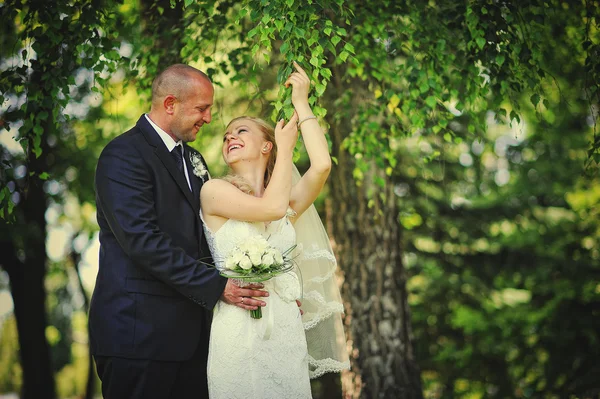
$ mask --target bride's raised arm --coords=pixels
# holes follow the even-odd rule
[[[262,197],[247,194],[241,191],[234,185],[224,180],[218,179],[212,179],[205,183],[201,191],[201,197],[202,211],[205,216],[216,216],[224,218],[254,222],[255,221],[269,221],[276,220],[284,216],[289,206],[293,165],[292,154],[298,136],[297,127],[298,117],[296,112],[285,126],[284,121],[280,119],[275,128],[275,140],[277,144],[278,151],[272,175]],[[241,128],[239,133],[245,131]]]
[[[324,185],[329,175],[331,167],[331,160],[326,139],[323,131],[312,111],[308,101],[308,94],[310,86],[310,80],[307,74],[295,61],[294,64],[297,72],[292,73],[285,83],[287,87],[292,86],[292,102],[299,118],[298,126],[301,132],[310,162],[310,167],[297,184],[292,187],[290,199],[290,207],[297,213],[296,218],[302,214],[316,199]]]

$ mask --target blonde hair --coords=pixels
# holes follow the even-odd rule
[[[259,118],[247,116],[241,116],[231,120],[227,126],[227,129],[233,123],[237,121],[246,120],[253,122],[263,134],[263,138],[272,144],[272,148],[267,163],[264,176],[264,187],[267,187],[274,169],[277,153],[277,147],[275,139],[274,128],[265,121]],[[222,179],[229,182],[245,193],[250,195],[254,194],[254,191],[249,183],[243,177],[233,174],[231,171]]]

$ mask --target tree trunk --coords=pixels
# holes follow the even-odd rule
[[[22,219],[17,222],[23,226],[2,225],[7,231],[23,229],[7,237],[4,233],[0,247],[0,251],[3,255],[2,265],[9,275],[11,292],[13,300],[19,340],[21,365],[23,372],[22,399],[55,398],[53,373],[51,367],[50,350],[45,333],[47,323],[45,303],[46,293],[44,283],[46,260],[46,227],[45,214],[47,207],[45,194],[42,186],[43,182],[34,177],[30,183],[15,211],[20,214],[16,217]],[[45,156],[36,159],[34,155],[30,155],[30,170],[39,170],[38,166],[44,162]],[[16,246],[17,240],[22,240],[22,245]],[[19,257],[20,247],[23,252]]]
[[[360,186],[356,184],[352,174],[354,164],[353,157],[341,147],[343,140],[351,130],[350,119],[352,111],[336,109],[333,98],[328,104],[328,116],[350,115],[337,120],[333,117],[328,117],[334,157],[339,161],[333,168],[329,181],[331,190],[328,202],[328,224],[334,241],[334,247],[344,278],[342,293],[345,302],[347,335],[353,349],[351,356],[352,369],[344,378],[344,389],[347,397],[368,399],[373,398],[423,398],[420,373],[413,350],[410,313],[407,300],[406,275],[402,262],[401,229],[398,219],[398,205],[391,181],[383,172],[373,167]],[[354,85],[333,80],[331,93],[342,93],[350,87],[359,87],[360,83]],[[385,188],[381,188],[373,183],[375,176],[385,179]],[[355,91],[353,98],[354,105],[360,101]],[[334,76],[343,76],[338,72],[334,72]]]
[[[90,300],[83,284],[79,266],[81,259],[81,254],[79,253],[71,246],[70,256],[73,263],[73,267],[76,274],[79,289],[83,297],[84,303],[84,309],[87,315],[89,311]],[[95,381],[96,383],[95,365],[89,342],[89,332],[88,335],[88,371],[86,383],[86,389],[83,398],[86,399],[93,399],[95,394]]]

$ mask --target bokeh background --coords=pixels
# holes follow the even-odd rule
[[[600,394],[600,206],[598,117],[600,60],[599,2],[590,0],[456,1],[174,1],[6,1],[0,4],[0,319],[0,398],[99,398],[100,389],[88,353],[87,310],[97,271],[98,243],[93,181],[97,156],[109,140],[130,128],[149,107],[149,87],[154,76],[167,65],[183,61],[207,72],[216,85],[213,123],[204,126],[193,145],[204,154],[214,177],[226,173],[220,154],[224,127],[234,117],[245,114],[271,120],[291,114],[289,92],[280,86],[297,59],[313,77],[312,104],[328,135],[335,163],[327,187],[316,204],[328,230],[339,262],[339,278],[346,309],[345,321],[352,371],[313,381],[314,398],[597,398]],[[300,141],[296,160],[301,171],[308,163]]]

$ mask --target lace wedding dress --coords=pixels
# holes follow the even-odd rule
[[[263,283],[270,296],[262,299],[268,304],[262,308],[262,319],[252,319],[249,311],[219,301],[215,307],[211,331],[207,375],[210,399],[254,398],[258,399],[269,398],[311,398],[307,345],[302,320],[295,300],[301,297],[300,284],[295,272],[288,272]],[[208,245],[219,268],[224,260],[233,249],[247,238],[259,234],[267,238],[270,244],[283,252],[295,244],[297,235],[287,215],[283,218],[265,225],[262,221],[254,223],[229,220],[214,233],[204,224]]]

